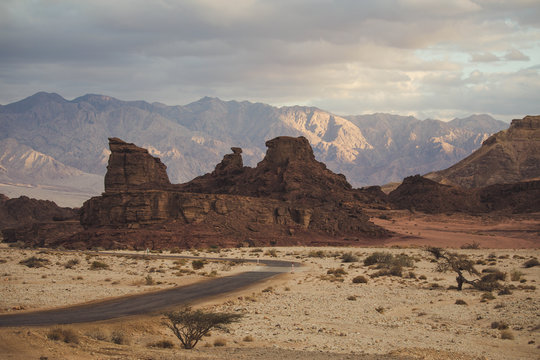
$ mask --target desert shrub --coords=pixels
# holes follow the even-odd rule
[[[327,274],[329,275],[333,275],[337,277],[340,277],[344,275],[347,275],[347,272],[342,268],[334,268],[336,269],[331,269],[327,270]]]
[[[384,307],[380,306],[374,309],[377,311],[377,312],[382,314],[383,312],[384,314],[384,309],[385,311]]]
[[[466,283],[476,287],[477,281],[471,281],[464,277],[465,271],[471,275],[479,275],[479,273],[474,266],[474,263],[464,255],[451,252],[435,247],[430,247],[425,250],[434,256],[437,263],[437,271],[443,272],[452,271],[459,275],[456,277],[457,285],[457,290],[461,291],[464,283]]]
[[[271,249],[267,250],[264,254],[265,255],[273,257],[277,257],[277,253],[276,249]]]
[[[118,330],[114,330],[111,334],[111,342],[112,342],[119,345],[125,345],[129,344],[129,340],[124,331],[117,329]]]
[[[402,277],[402,270],[401,266],[397,265],[393,265],[392,267],[388,268],[383,268],[370,275],[372,278],[384,276],[391,276]]]
[[[70,269],[79,264],[79,260],[77,259],[69,259],[64,265],[64,266],[66,269]]]
[[[510,272],[510,279],[513,281],[519,281],[521,280],[524,273],[516,269],[515,269]]]
[[[487,292],[483,293],[481,297],[481,301],[486,301],[495,299],[495,296],[490,292]]]
[[[147,275],[145,278],[145,284],[148,285],[154,285],[155,283],[155,282],[151,275]]]
[[[250,335],[246,335],[243,339],[244,342],[253,342],[254,340],[252,336]]]
[[[239,320],[242,316],[241,314],[225,313],[218,313],[206,312],[200,309],[194,311],[188,306],[178,311],[166,313],[168,320],[167,326],[169,327],[182,343],[183,348],[188,349],[194,348],[201,338],[207,334],[212,328],[219,327],[223,328],[226,325]]]
[[[203,268],[205,265],[205,261],[203,260],[193,260],[191,265],[194,270],[198,270]]]
[[[512,340],[514,339],[514,337],[513,333],[509,330],[504,330],[500,332],[501,339]]]
[[[540,263],[536,258],[528,260],[522,265],[526,268],[530,268],[532,267],[539,266],[540,264]]]
[[[94,328],[96,329],[92,329],[87,332],[86,333],[87,336],[96,340],[102,341],[106,341],[108,339],[108,335],[101,329],[99,328]]]
[[[325,251],[321,250],[319,250],[313,251],[313,250],[309,252],[307,256],[309,257],[320,258],[325,258],[327,256]]]
[[[43,267],[50,264],[49,260],[45,258],[41,258],[34,256],[33,256],[19,262],[19,264],[24,265],[31,268],[38,268]]]
[[[482,280],[487,281],[495,281],[499,280],[504,281],[506,278],[506,273],[503,272],[498,269],[494,268],[487,268],[482,270],[482,273],[488,274],[482,277]]]
[[[417,278],[420,280],[427,280],[427,277],[425,275],[421,275]]]
[[[347,297],[347,300],[351,301],[355,301],[357,298],[356,296],[352,295],[351,295]]]
[[[350,252],[342,254],[341,258],[343,263],[348,263],[357,262],[359,261],[358,257]]]
[[[366,266],[370,266],[376,264],[385,264],[390,263],[393,257],[392,253],[386,252],[374,252],[374,253],[364,259],[364,265]]]
[[[219,347],[226,346],[226,342],[227,343],[225,339],[221,338],[216,338],[218,339],[215,339],[213,343],[214,347]]]
[[[174,348],[174,343],[169,340],[162,340],[157,342],[149,344],[148,347],[158,348],[162,348],[167,349]]]
[[[103,262],[99,261],[93,261],[90,267],[90,270],[104,270],[109,269],[109,265]]]
[[[47,334],[47,338],[51,340],[58,341],[62,341],[66,343],[70,343],[77,344],[79,343],[79,338],[75,331],[71,329],[55,328],[50,330]]]
[[[352,279],[352,282],[356,284],[361,283],[367,283],[368,281],[366,277],[361,275],[357,276]]]
[[[503,330],[508,329],[509,326],[505,322],[495,321],[491,323],[491,328],[494,329]]]
[[[392,265],[399,265],[403,267],[410,267],[414,266],[414,259],[409,256],[406,254],[401,254],[394,256],[394,257],[391,262]]]
[[[469,305],[466,303],[467,302],[461,299],[457,299],[455,302],[456,305]]]
[[[511,295],[512,293],[512,291],[507,287],[505,287],[501,289],[498,293],[498,295]]]
[[[467,243],[461,246],[461,249],[479,249],[480,245],[478,242],[474,241],[471,243]]]

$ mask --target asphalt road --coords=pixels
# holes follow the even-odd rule
[[[251,271],[229,276],[208,280],[193,284],[161,291],[112,299],[104,301],[49,310],[24,313],[0,315],[0,327],[29,326],[37,326],[91,322],[111,319],[126,316],[156,313],[172,307],[188,304],[201,299],[223,294],[244,288],[285,272],[291,271],[291,262],[275,260],[264,260],[260,271]],[[213,260],[223,260],[234,261],[240,259],[232,259],[216,258]]]

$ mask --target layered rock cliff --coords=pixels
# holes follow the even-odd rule
[[[466,158],[446,170],[430,173],[425,176],[438,182],[457,185],[467,188],[478,188],[496,184],[506,184],[526,181],[540,178],[540,116],[527,116],[522,119],[513,120],[509,129],[496,133],[483,142],[482,147]]]

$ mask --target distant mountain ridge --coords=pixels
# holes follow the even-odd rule
[[[473,152],[492,134],[508,127],[507,123],[496,120],[487,115],[477,115],[448,122],[385,114],[338,116],[314,107],[296,106],[279,108],[260,103],[229,101],[206,97],[185,106],[172,106],[141,101],[122,101],[108,96],[88,94],[69,101],[57,94],[40,92],[23,100],[0,107],[0,140],[13,139],[19,144],[47,156],[68,168],[77,169],[86,174],[104,176],[109,153],[107,138],[118,137],[146,148],[152,155],[159,156],[168,167],[167,171],[172,182],[182,183],[209,172],[233,146],[242,147],[245,165],[253,166],[263,158],[266,140],[279,136],[305,136],[312,146],[317,160],[324,162],[334,172],[343,173],[354,187],[398,181],[408,175],[439,170],[452,165]],[[14,165],[0,164],[0,174],[14,178]],[[64,175],[59,169],[58,174],[50,173],[40,181],[54,183]],[[95,195],[101,192],[102,184],[95,188]],[[74,179],[70,184],[75,187],[80,186]]]

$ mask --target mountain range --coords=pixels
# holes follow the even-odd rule
[[[254,166],[264,157],[266,140],[279,136],[304,136],[312,145],[316,159],[323,162],[333,171],[344,174],[354,187],[399,181],[407,175],[435,171],[449,167],[472,153],[492,134],[508,127],[507,123],[493,119],[488,115],[476,115],[447,122],[432,119],[420,120],[410,116],[382,114],[339,116],[317,108],[304,106],[276,107],[260,103],[229,101],[206,97],[185,106],[172,106],[141,101],[123,101],[103,95],[86,95],[69,101],[57,94],[40,92],[23,100],[0,107],[0,192],[9,187],[11,197],[27,193],[29,189],[39,189],[43,194],[31,193],[33,197],[54,199],[62,205],[74,206],[83,199],[103,192],[103,180],[109,155],[108,138],[118,137],[146,148],[166,164],[169,177],[173,183],[182,183],[210,171],[233,146],[241,147],[245,165]]]

